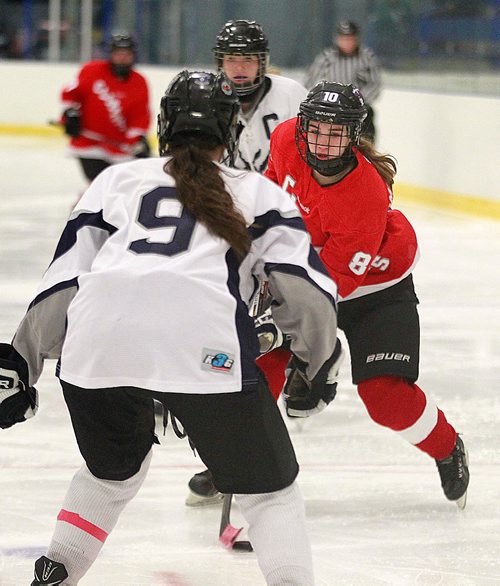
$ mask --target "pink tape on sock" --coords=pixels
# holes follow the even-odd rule
[[[81,530],[86,532],[94,537],[104,543],[108,535],[106,532],[90,522],[85,520],[76,513],[71,512],[61,509],[58,515],[57,520],[66,522],[73,525]]]

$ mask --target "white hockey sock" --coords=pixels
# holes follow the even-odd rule
[[[60,511],[53,536],[46,555],[52,560],[64,563],[69,576],[63,584],[67,586],[75,586],[96,559],[108,535],[114,527],[124,507],[136,495],[146,476],[152,456],[152,449],[144,460],[138,473],[124,481],[113,481],[100,479],[91,474],[86,465],[83,465],[73,478]]]
[[[305,508],[298,485],[296,482],[282,490],[271,493],[247,495],[234,495],[242,513],[249,525],[248,534],[253,547],[256,553],[259,565],[268,585],[312,586],[314,582],[311,548],[305,525]]]

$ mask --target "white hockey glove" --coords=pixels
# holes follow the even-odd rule
[[[259,342],[260,354],[265,354],[283,345],[284,340],[284,336],[282,332],[274,322],[270,307],[264,313],[257,317],[254,321],[255,326]]]
[[[38,404],[36,388],[28,386],[28,368],[25,361],[10,344],[0,343],[0,428],[5,429],[34,416],[37,410]]]
[[[308,417],[324,410],[327,405],[335,398],[336,394],[340,366],[344,357],[344,352],[340,342],[337,338],[335,349],[331,357],[327,360],[313,380],[309,381],[305,374],[305,365],[294,356],[291,361],[288,374],[283,393],[287,415],[292,418],[299,417]]]

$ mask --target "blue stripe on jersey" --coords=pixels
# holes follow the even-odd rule
[[[310,247],[308,258],[308,262],[311,267],[317,271],[331,278],[327,269],[323,263],[315,249],[311,245]]]
[[[296,216],[288,218],[283,217],[277,210],[270,210],[262,215],[256,217],[253,224],[248,229],[251,238],[254,240],[260,237],[269,229],[275,226],[284,225],[290,228],[292,228],[307,232],[304,222],[300,216]]]
[[[78,231],[82,228],[88,226],[92,226],[108,232],[110,236],[118,229],[103,219],[102,210],[98,212],[85,212],[80,214],[76,217],[68,222],[62,234],[56,249],[52,263],[58,258],[62,256],[75,245],[77,238]]]
[[[320,287],[320,285],[310,278],[306,270],[303,268],[296,265],[285,263],[265,263],[264,270],[267,276],[272,272],[278,272],[293,275],[303,279],[320,291],[331,301],[334,306],[336,306],[335,299],[330,294]],[[328,276],[328,273],[323,265],[321,272]],[[316,256],[317,258],[317,253],[312,249]]]
[[[239,290],[239,262],[233,250],[231,248],[226,255],[226,262],[228,269],[227,287],[231,295],[235,298],[236,302],[235,322],[240,348],[240,354],[242,378],[242,390],[254,390],[258,379],[258,375],[259,371],[255,361],[259,354],[258,340],[255,330],[253,318],[249,316],[249,311],[248,307],[241,297]]]
[[[28,311],[33,307],[45,299],[57,292],[74,287],[78,288],[78,278],[75,278],[59,283],[37,295],[33,301],[29,304]]]

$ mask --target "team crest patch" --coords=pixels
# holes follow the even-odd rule
[[[232,368],[234,364],[234,354],[228,353],[223,351],[204,348],[202,355],[202,363],[201,367],[203,370],[207,370],[219,372],[227,374],[232,374]]]
[[[229,96],[230,95],[232,94],[232,88],[230,84],[228,83],[229,82],[223,81],[221,85],[221,89],[224,94]]]

